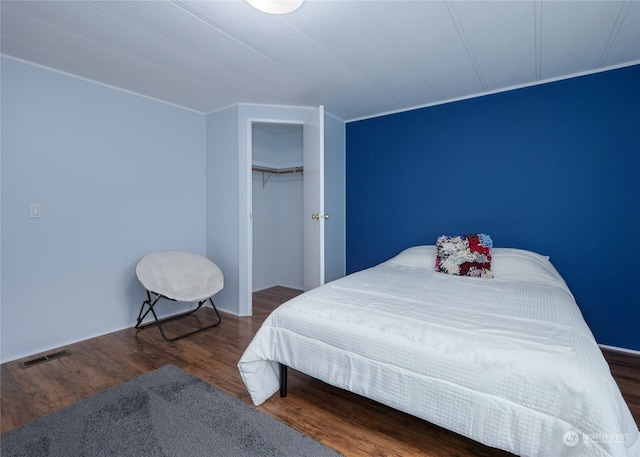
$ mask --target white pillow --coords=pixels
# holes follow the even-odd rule
[[[389,260],[389,262],[408,267],[425,268],[435,271],[436,249],[435,245],[423,245],[421,246],[414,246],[403,251],[396,256]]]
[[[513,248],[493,248],[491,252],[492,256],[492,270],[495,278],[531,280],[538,280],[545,279],[555,281],[559,281],[566,286],[565,281],[550,261],[548,256],[544,256],[531,251]]]

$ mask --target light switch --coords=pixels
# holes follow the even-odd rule
[[[42,217],[41,208],[41,204],[39,203],[30,203],[30,218],[40,218]]]

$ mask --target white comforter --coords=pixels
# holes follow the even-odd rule
[[[408,249],[391,260],[317,288],[283,304],[268,317],[237,365],[254,404],[259,405],[279,389],[278,362],[335,386],[352,391],[489,445],[524,456],[640,456],[638,429],[600,351],[568,287],[547,258],[524,250],[494,248],[492,267],[494,279],[460,277],[434,272],[435,247],[423,246]]]

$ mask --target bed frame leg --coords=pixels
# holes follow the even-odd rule
[[[281,363],[280,364],[280,397],[286,397],[287,391],[287,366]]]

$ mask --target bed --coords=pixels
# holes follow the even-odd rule
[[[458,276],[435,271],[436,246],[415,246],[376,266],[347,276],[307,292],[281,305],[266,319],[237,364],[254,405],[260,405],[280,389],[280,366],[287,366],[339,388],[354,392],[491,446],[524,456],[606,456],[627,457],[640,455],[639,431],[601,352],[565,282],[546,256],[520,249],[492,248],[492,278]]]

